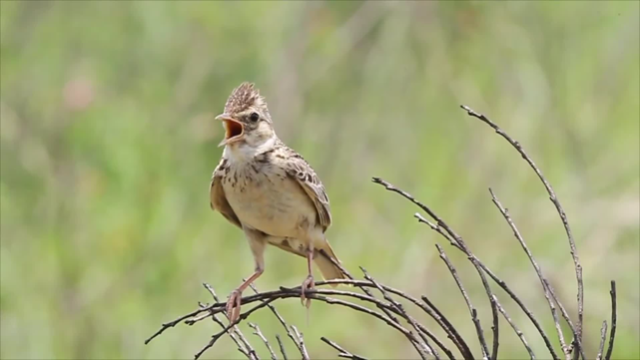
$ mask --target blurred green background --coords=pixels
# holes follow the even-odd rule
[[[619,319],[615,358],[640,359],[639,178],[640,2],[320,2],[0,2],[1,57],[0,138],[1,157],[0,354],[2,358],[154,359],[191,358],[219,328],[211,322],[173,328],[146,347],[142,342],[163,323],[195,308],[197,300],[211,301],[200,282],[209,281],[224,299],[254,267],[244,235],[208,207],[209,178],[221,154],[222,126],[211,118],[221,112],[229,92],[242,81],[254,81],[267,98],[279,137],[306,157],[320,175],[331,198],[334,222],[327,235],[344,264],[355,275],[363,265],[376,279],[415,295],[427,294],[465,334],[478,354],[473,327],[460,294],[432,244],[443,240],[412,217],[417,208],[370,182],[378,175],[424,200],[464,237],[474,252],[516,289],[539,317],[552,340],[558,342],[538,280],[506,223],[492,204],[487,189],[491,185],[511,214],[575,320],[575,275],[562,225],[540,182],[516,152],[489,128],[457,108],[462,102],[489,116],[523,144],[553,185],[573,227],[584,270],[586,352],[595,357],[601,321],[609,318],[609,279],[618,280]],[[336,352],[318,340],[325,335],[353,352],[376,358],[404,358],[417,356],[401,335],[369,317],[319,303],[313,304],[308,327],[298,299],[277,303],[285,319],[301,328],[313,358],[335,358]],[[298,285],[305,278],[305,261],[273,248],[267,252],[266,272],[256,283],[261,290]],[[488,303],[472,266],[449,246],[445,246],[479,310],[485,331],[490,332]],[[540,357],[545,358],[544,342],[503,291],[495,291]],[[501,358],[527,357],[516,337],[502,319]],[[284,332],[268,310],[253,317],[270,339]],[[237,358],[242,357],[225,337],[204,358]],[[242,325],[258,352],[267,357],[262,344]]]

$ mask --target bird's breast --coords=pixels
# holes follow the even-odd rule
[[[299,184],[288,176],[283,169],[268,163],[256,163],[239,164],[231,167],[223,182],[224,191],[229,203],[243,225],[247,225],[270,235],[279,236],[297,236],[303,227],[315,224],[316,213],[313,204]]]

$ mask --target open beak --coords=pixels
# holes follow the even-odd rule
[[[224,113],[225,114],[218,115],[215,119],[222,121],[225,129],[225,139],[222,140],[218,146],[227,145],[237,141],[241,140],[244,134],[244,125],[240,122],[234,119],[228,114]]]

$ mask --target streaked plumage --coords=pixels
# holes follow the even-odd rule
[[[241,292],[264,271],[264,247],[269,244],[294,254],[307,258],[309,262],[309,274],[302,287],[313,287],[310,263],[312,258],[326,279],[345,278],[343,272],[322,254],[319,249],[338,261],[324,234],[331,223],[329,199],[321,182],[315,172],[303,157],[285,145],[275,134],[266,102],[252,84],[244,83],[233,91],[226,103],[224,114],[219,116],[224,122],[227,133],[224,142],[225,148],[221,161],[213,172],[210,189],[210,207],[218,211],[229,221],[244,231],[256,262],[255,273],[231,295],[227,308],[232,319],[239,315],[239,297]]]

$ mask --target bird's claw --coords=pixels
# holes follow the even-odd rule
[[[242,293],[236,289],[229,296],[226,306],[226,312],[230,323],[233,323],[239,318],[241,305],[241,297]]]
[[[310,274],[303,282],[301,286],[301,302],[307,309],[310,307],[311,299],[306,297],[305,292],[307,290],[311,290],[315,288],[315,282],[313,276]]]

